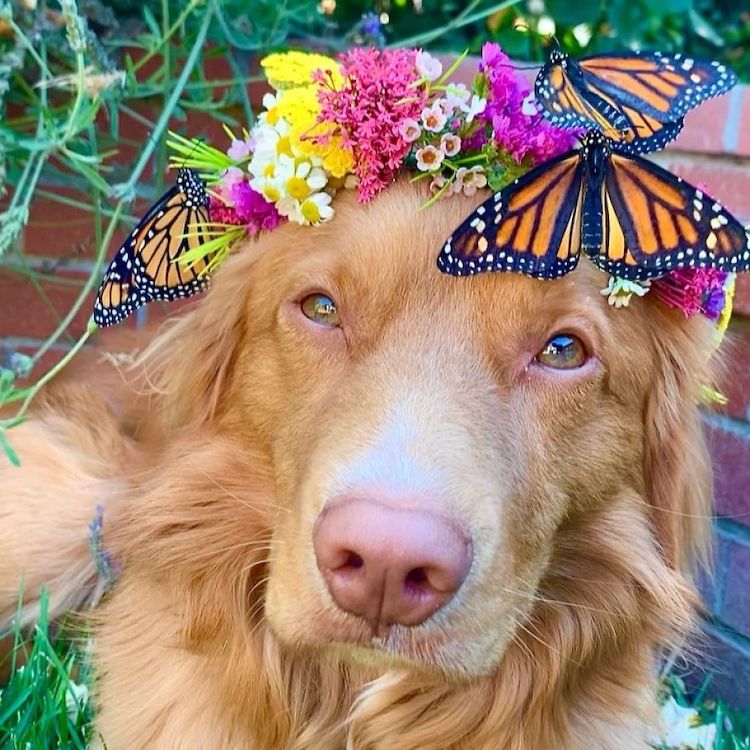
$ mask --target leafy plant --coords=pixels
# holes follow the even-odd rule
[[[87,656],[79,646],[80,640],[75,640],[64,630],[54,629],[48,619],[48,595],[42,590],[40,600],[40,617],[32,633],[28,638],[18,627],[14,627],[11,634],[13,645],[7,666],[10,674],[7,684],[0,687],[0,746],[7,750],[85,750],[89,736],[89,726],[92,716],[89,698],[90,670]]]

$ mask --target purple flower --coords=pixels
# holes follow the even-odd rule
[[[725,292],[724,288],[728,273],[714,268],[685,269],[676,270],[653,282],[652,290],[661,301],[670,307],[681,310],[687,318],[701,312],[713,321],[718,320],[725,305]]]
[[[271,230],[277,227],[282,220],[274,204],[269,202],[246,182],[242,182],[231,185],[229,197],[238,216],[246,225],[251,235],[263,230]]]
[[[374,36],[379,35],[381,28],[381,23],[378,14],[373,12],[367,12],[362,15],[361,20],[361,30],[363,34]]]
[[[285,220],[276,209],[275,205],[269,202],[259,193],[252,188],[246,181],[233,183],[224,190],[223,196],[228,203],[215,199],[211,202],[210,213],[212,222],[223,224],[242,226],[244,225],[249,235],[253,236],[262,231],[272,230]]]
[[[518,164],[527,158],[534,165],[572,148],[576,140],[576,132],[563,130],[553,126],[540,116],[534,117],[529,116],[532,93],[531,88],[525,79],[514,71],[511,60],[496,43],[486,43],[481,50],[480,72],[485,77],[487,85],[487,103],[483,113],[478,115],[477,120],[486,122],[492,128],[492,141],[500,148],[509,152]]]

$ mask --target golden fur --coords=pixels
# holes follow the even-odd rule
[[[96,594],[96,573],[88,552],[87,527],[99,502],[105,506],[104,543],[123,565],[118,583],[96,611],[97,728],[109,750],[395,750],[634,750],[644,747],[655,708],[655,655],[661,646],[679,642],[690,627],[697,599],[688,571],[707,546],[710,482],[697,407],[700,385],[709,378],[710,325],[669,310],[648,296],[622,311],[611,310],[599,292],[606,278],[586,260],[562,281],[542,282],[509,273],[458,280],[440,275],[434,260],[442,242],[475,202],[456,197],[420,212],[424,193],[406,182],[394,185],[367,207],[341,196],[334,222],[316,229],[287,225],[240,250],[217,272],[211,293],[166,328],[130,368],[90,353],[38,403],[34,418],[10,434],[23,467],[0,466],[0,624],[12,617],[21,578],[29,598],[44,584],[51,590],[54,614],[82,607]],[[334,608],[315,563],[310,534],[315,518],[354,461],[391,451],[440,483],[439,504],[473,532],[475,561],[469,577],[450,605],[419,627],[394,626],[387,638],[373,643],[364,625]],[[562,331],[580,335],[594,357],[579,371],[548,371],[531,362],[550,336]],[[297,301],[313,291],[327,291],[338,304],[345,328],[328,331],[300,317]]]

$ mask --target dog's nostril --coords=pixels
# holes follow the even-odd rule
[[[408,586],[422,588],[425,583],[428,583],[428,578],[425,569],[421,567],[410,570],[406,577],[405,582]]]
[[[347,551],[347,558],[345,562],[341,569],[350,569],[354,570],[362,568],[364,564],[364,559],[356,553],[351,551]]]

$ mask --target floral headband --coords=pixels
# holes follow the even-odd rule
[[[439,60],[423,50],[355,48],[335,58],[297,51],[269,55],[260,62],[272,91],[263,97],[263,110],[252,127],[238,136],[226,128],[230,143],[227,151],[172,133],[173,165],[180,168],[177,184],[148,213],[112,261],[95,303],[94,318],[101,325],[117,323],[146,301],[186,296],[203,287],[208,275],[240,241],[288,222],[314,226],[335,219],[334,197],[340,190],[354,190],[360,202],[368,202],[405,170],[416,180],[429,180],[432,202],[489,187],[497,199],[532,172],[550,167],[569,154],[588,123],[585,117],[550,116],[550,90],[540,85],[555,81],[554,65],[566,63],[553,55],[540,73],[535,94],[497,44],[485,44],[471,88],[450,79],[464,58],[460,57],[447,71]],[[727,268],[677,268],[652,279],[627,279],[614,272],[603,292],[616,308],[649,291],[688,316],[701,312],[725,329],[731,307],[733,276]],[[634,154],[659,146],[682,127],[680,121],[665,123],[660,131],[616,147]],[[479,211],[468,220],[472,227],[465,240],[478,253],[483,247],[486,224]],[[161,246],[179,271],[154,273],[159,254],[144,252],[150,243]],[[663,68],[674,71],[674,59],[658,58]],[[161,218],[166,213],[182,231],[170,233],[173,226]],[[703,98],[721,92],[715,85]],[[583,138],[585,153],[591,130]],[[728,75],[714,70],[714,78]]]

